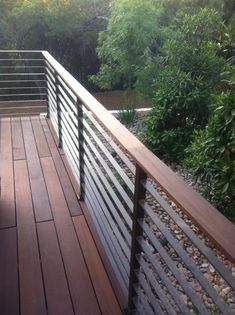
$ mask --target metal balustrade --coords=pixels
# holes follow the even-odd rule
[[[46,110],[47,90],[45,71],[45,61],[42,55],[41,51],[0,51],[0,116],[7,116],[16,113],[23,115],[32,114],[37,114]]]
[[[235,288],[235,278],[231,270],[235,260],[235,227],[218,211],[174,173],[119,122],[73,77],[48,52],[0,51],[1,61],[0,86],[1,100],[16,101],[47,101],[47,116],[51,121],[58,137],[58,146],[63,148],[80,188],[79,198],[85,202],[91,216],[103,248],[103,261],[111,266],[108,270],[121,306],[131,314],[234,314]],[[228,301],[214,286],[213,278],[218,280],[230,293],[231,297]],[[210,271],[205,273],[205,267]]]

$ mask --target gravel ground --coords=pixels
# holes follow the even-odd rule
[[[213,287],[221,298],[229,304],[232,310],[232,314],[235,314],[235,293],[232,289],[209,262],[205,256],[201,254],[199,250],[194,245],[185,235],[178,226],[170,217],[162,207],[158,204],[156,200],[149,195],[147,195],[147,200],[149,204],[169,231],[171,231],[174,236],[192,259],[201,272]],[[165,242],[164,248],[175,263],[180,273],[183,274],[192,287],[198,294],[201,298],[211,314],[222,314],[193,275],[186,267],[182,260],[168,242]],[[152,180],[148,180],[153,186],[167,202],[171,207],[179,216],[195,233],[204,244],[210,248],[215,256],[230,270],[231,274],[235,277],[235,267],[212,243],[192,222],[166,195]],[[197,185],[191,174],[190,174],[179,165],[172,165],[174,164],[168,166],[185,181],[189,185],[196,190],[197,189]],[[139,119],[133,126],[127,128],[138,138],[142,129],[143,120]],[[165,238],[155,225],[150,218],[146,217],[147,222],[154,232],[155,235],[160,241]],[[182,291],[181,297],[191,310],[193,314],[197,314],[193,305],[183,290]],[[174,286],[180,291],[181,291],[176,279],[170,271],[166,269],[166,273],[169,274],[170,279]],[[166,267],[164,262],[160,256],[152,246],[152,251],[162,268]],[[175,309],[179,315],[180,313],[176,306]]]
[[[154,197],[148,191],[145,199],[151,210],[152,215],[145,214],[145,221],[150,228],[154,235],[161,244],[163,249],[167,254],[172,264],[177,268],[177,272],[185,279],[187,283],[197,294],[208,310],[210,314],[215,315],[222,314],[208,294],[193,274],[197,269],[196,274],[200,273],[202,278],[208,280],[209,291],[215,293],[214,299],[218,302],[218,300],[229,305],[231,310],[225,314],[235,314],[235,293],[231,286],[228,284],[207,259],[191,241],[187,235],[183,232],[179,226],[181,220],[182,226],[190,228],[200,240],[205,245],[209,248],[218,261],[222,263],[231,273],[231,278],[235,276],[235,267],[212,243],[193,223],[188,217],[150,178],[148,182],[161,197],[166,201],[172,212],[178,216],[173,218],[171,212],[164,210]],[[197,315],[199,314],[189,298],[187,293],[177,279],[177,275],[172,272],[155,247],[156,243],[152,243],[149,237],[144,234],[144,238],[148,245],[157,263],[167,276],[173,286],[180,294],[182,301],[186,304],[193,314]],[[134,184],[134,175],[112,147],[105,137],[106,132],[104,130],[96,134],[103,144],[132,182]],[[145,255],[143,257],[149,267],[150,273],[154,274],[163,293],[168,297],[171,304],[177,314],[181,314],[179,307],[172,302],[171,293],[162,282]],[[171,168],[187,182],[191,186],[196,190],[196,185],[191,175],[178,165],[171,165]],[[113,163],[108,159],[103,150],[100,150],[100,155],[114,175],[116,171]],[[176,247],[183,249],[192,262],[190,268],[176,251]],[[128,129],[138,137],[142,127],[142,120],[140,120]],[[171,235],[177,243],[173,247],[166,238],[167,233]],[[99,164],[99,166],[105,176],[109,181],[109,176],[105,167]],[[159,222],[157,227],[152,218],[154,213],[158,216]],[[97,163],[100,163],[100,158],[95,158]],[[133,163],[128,155],[125,156]],[[123,204],[128,212],[125,202]],[[98,150],[98,147],[94,141],[94,144]],[[205,315],[202,311],[200,315]],[[122,196],[119,196],[120,202]],[[164,227],[162,231],[160,226]]]
[[[185,170],[182,166],[171,163],[173,164],[169,165],[168,165],[176,174],[182,177],[187,184],[195,189],[197,188],[197,185],[192,175]],[[128,128],[138,139],[139,137],[143,127],[143,119],[139,119],[135,121],[135,123],[131,126],[126,128]]]

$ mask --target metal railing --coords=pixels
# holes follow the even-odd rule
[[[43,51],[40,56],[44,61],[44,70],[47,87],[48,115],[58,136],[58,145],[63,148],[75,176],[80,186],[80,199],[85,201],[105,252],[112,269],[109,275],[115,287],[120,304],[132,314],[234,314],[235,288],[234,266],[235,258],[235,226],[196,192],[187,185],[160,160],[155,156],[118,121],[74,78],[47,52]]]
[[[42,55],[41,51],[8,51],[0,51],[0,116],[6,116],[12,114],[19,114],[23,115],[32,114],[37,114],[45,110],[47,95],[47,89],[45,73],[45,61]]]

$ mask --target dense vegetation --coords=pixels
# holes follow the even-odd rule
[[[68,68],[86,87],[94,89],[94,86],[87,79],[89,74],[96,73],[99,67],[99,61],[96,54],[97,38],[100,31],[105,29],[107,22],[106,16],[109,10],[108,4],[109,0],[17,0],[0,0],[0,44],[1,48],[18,49],[33,49],[48,50]]]
[[[174,0],[145,1],[137,0],[112,1],[110,17],[107,30],[100,34],[97,51],[101,61],[101,67],[99,73],[91,78],[102,88],[112,88],[121,84],[125,88],[134,88],[144,97],[148,97],[152,104],[152,110],[145,123],[145,129],[143,133],[143,141],[159,156],[169,162],[178,162],[187,166],[198,179],[199,187],[203,194],[222,211],[228,216],[234,219],[235,215],[235,150],[234,146],[235,138],[235,126],[234,119],[235,111],[234,92],[232,87],[234,83],[234,47],[235,5],[234,1]]]
[[[0,4],[0,48],[33,49],[47,49],[57,58],[88,88],[115,89],[113,88],[135,89],[137,93],[151,102],[152,110],[145,123],[142,137],[144,142],[160,157],[168,162],[176,162],[186,166],[198,179],[199,187],[205,196],[229,217],[235,218],[235,105],[234,98],[235,4],[233,0],[80,0],[2,0]]]

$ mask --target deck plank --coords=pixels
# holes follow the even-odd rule
[[[11,228],[7,229],[0,230],[0,315],[19,315],[19,305],[18,282],[18,275],[17,252],[17,247],[16,228]]]
[[[63,161],[63,162],[68,174],[73,187],[77,195],[79,196],[80,192],[80,188],[78,182],[75,177],[70,166],[67,158],[66,155],[61,155],[61,157]]]
[[[100,257],[99,256],[97,249],[92,238],[91,234],[84,216],[80,216],[78,217],[74,217],[73,219],[78,237],[89,271],[92,282],[98,299],[102,314],[105,315],[121,315],[121,311],[116,298],[113,292],[110,282],[106,273]]]
[[[65,198],[64,197],[52,158],[42,158],[41,161],[50,200],[55,222],[66,272],[75,311],[75,314],[84,315],[93,314],[91,315],[101,314],[88,272],[77,238],[73,223],[69,213]]]
[[[77,182],[73,182],[73,175],[61,150],[58,149],[46,119],[41,117],[25,118],[1,118],[0,135],[1,146],[0,163],[2,182],[2,194],[0,201],[0,315],[77,315],[122,314],[93,239],[77,198],[78,188]],[[43,156],[47,150],[44,141],[46,141],[51,156]],[[14,206],[11,212],[10,205]],[[76,221],[76,217],[82,219]],[[75,230],[76,224],[77,234]]]
[[[15,177],[17,221],[18,241],[19,265],[20,293],[21,311],[21,315],[47,315],[44,293],[42,276],[40,264],[40,260],[37,240],[36,229],[34,219],[33,207],[27,169],[26,161],[23,160],[14,162]]]
[[[15,211],[14,188],[13,164],[12,155],[12,146],[11,125],[9,117],[0,119],[0,173],[1,187],[0,210],[0,228],[12,227],[16,225],[15,216]]]
[[[44,157],[51,156],[49,147],[44,134],[39,118],[36,115],[35,117],[31,117],[31,121],[35,138],[36,143],[38,151],[39,157]]]
[[[52,136],[53,136],[54,140],[57,144],[58,146],[59,140],[57,134],[54,127],[53,126],[53,125],[50,119],[48,120],[47,121],[48,125]],[[62,148],[58,148],[59,153],[62,155],[64,155],[65,154],[63,149]]]
[[[30,182],[35,213],[36,221],[37,222],[52,220],[52,215],[49,200],[43,175],[41,167],[37,149],[31,123],[29,118],[22,118],[21,120],[22,122],[23,134],[27,159],[27,163],[29,172]]]
[[[56,231],[54,226],[54,222],[51,221],[47,222],[42,222],[37,224],[37,228],[39,241],[42,264],[44,279],[45,289],[47,300],[48,311],[48,315],[70,315],[74,314],[73,308],[68,287],[65,272],[57,238]]]
[[[102,261],[105,266],[106,271],[109,276],[111,282],[118,299],[118,301],[121,307],[121,309],[126,309],[128,301],[127,302],[127,297],[124,293],[121,287],[114,271],[110,262],[109,258],[101,241],[95,225],[87,207],[85,203],[86,202],[80,202],[81,207],[84,215],[88,224],[90,230],[92,234],[95,241],[95,244],[99,252]]]
[[[12,133],[12,137],[13,155],[13,159],[15,160],[19,160],[26,159],[25,151],[24,146],[23,136],[22,131],[20,118],[11,118]]]
[[[49,145],[54,162],[64,193],[71,215],[74,216],[81,215],[82,211],[80,206],[73,186],[71,182],[71,178],[69,173],[67,172],[63,163],[62,157],[59,152],[53,137],[51,133],[46,120],[44,119],[41,120],[44,132]]]

